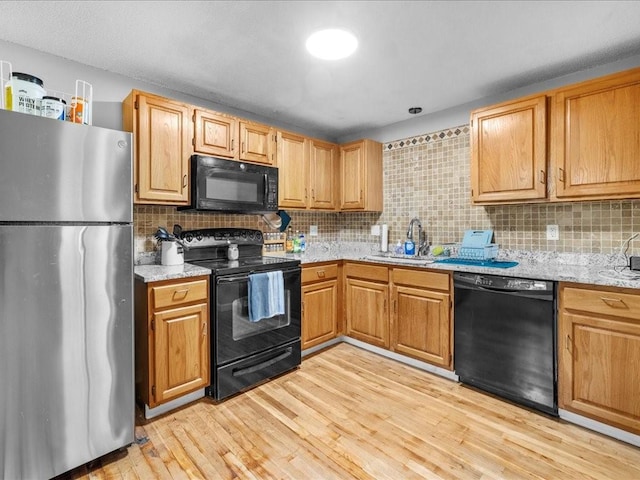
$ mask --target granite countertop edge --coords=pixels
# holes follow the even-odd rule
[[[399,267],[408,267],[451,272],[453,271],[527,278],[551,281],[557,281],[626,288],[640,289],[640,271],[637,280],[623,277],[630,274],[628,269],[621,273],[616,266],[624,266],[627,258],[619,254],[581,254],[535,251],[500,250],[498,260],[519,262],[517,266],[509,268],[499,268],[453,265],[437,263],[438,257],[424,256],[425,261],[437,261],[422,265],[408,264],[390,259],[379,260],[366,258],[379,253],[377,245],[357,242],[329,242],[317,244],[311,244],[307,252],[299,254],[280,254],[286,258],[300,260],[302,265],[345,260],[359,261],[375,264]],[[135,277],[145,282],[184,278],[210,274],[212,270],[186,263],[183,265],[171,267],[159,265],[136,265],[134,269]]]

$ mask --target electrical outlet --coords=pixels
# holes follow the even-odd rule
[[[380,229],[380,225],[373,225],[371,228],[371,235],[374,236],[380,236],[381,232]]]
[[[312,236],[318,236],[318,226],[316,225],[311,225],[310,228],[309,235]]]
[[[547,240],[559,240],[559,226],[557,225],[547,225]]]

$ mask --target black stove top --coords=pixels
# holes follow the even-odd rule
[[[261,231],[257,230],[234,228],[213,228],[188,231],[182,231],[180,236],[186,247],[184,251],[184,258],[186,262],[202,266],[211,269],[214,275],[238,274],[272,270],[286,269],[299,266],[300,261],[283,257],[272,257],[262,256],[263,236]],[[232,244],[237,245],[239,256],[238,260],[230,260],[227,256],[228,246]]]

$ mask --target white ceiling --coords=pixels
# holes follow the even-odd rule
[[[640,1],[170,1],[39,1],[1,1],[0,6],[0,39],[32,48],[299,127],[327,138],[337,138],[409,119],[408,107],[421,106],[427,114],[640,53]],[[344,27],[357,35],[360,46],[352,58],[330,62],[312,59],[303,48],[307,36],[315,30],[330,27]]]

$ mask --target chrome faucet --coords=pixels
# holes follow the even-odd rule
[[[407,233],[407,238],[414,242],[416,246],[416,255],[423,255],[427,253],[427,248],[426,235],[422,228],[421,222],[416,216],[410,221]],[[413,237],[414,224],[417,224],[418,230],[418,241],[416,242]]]

